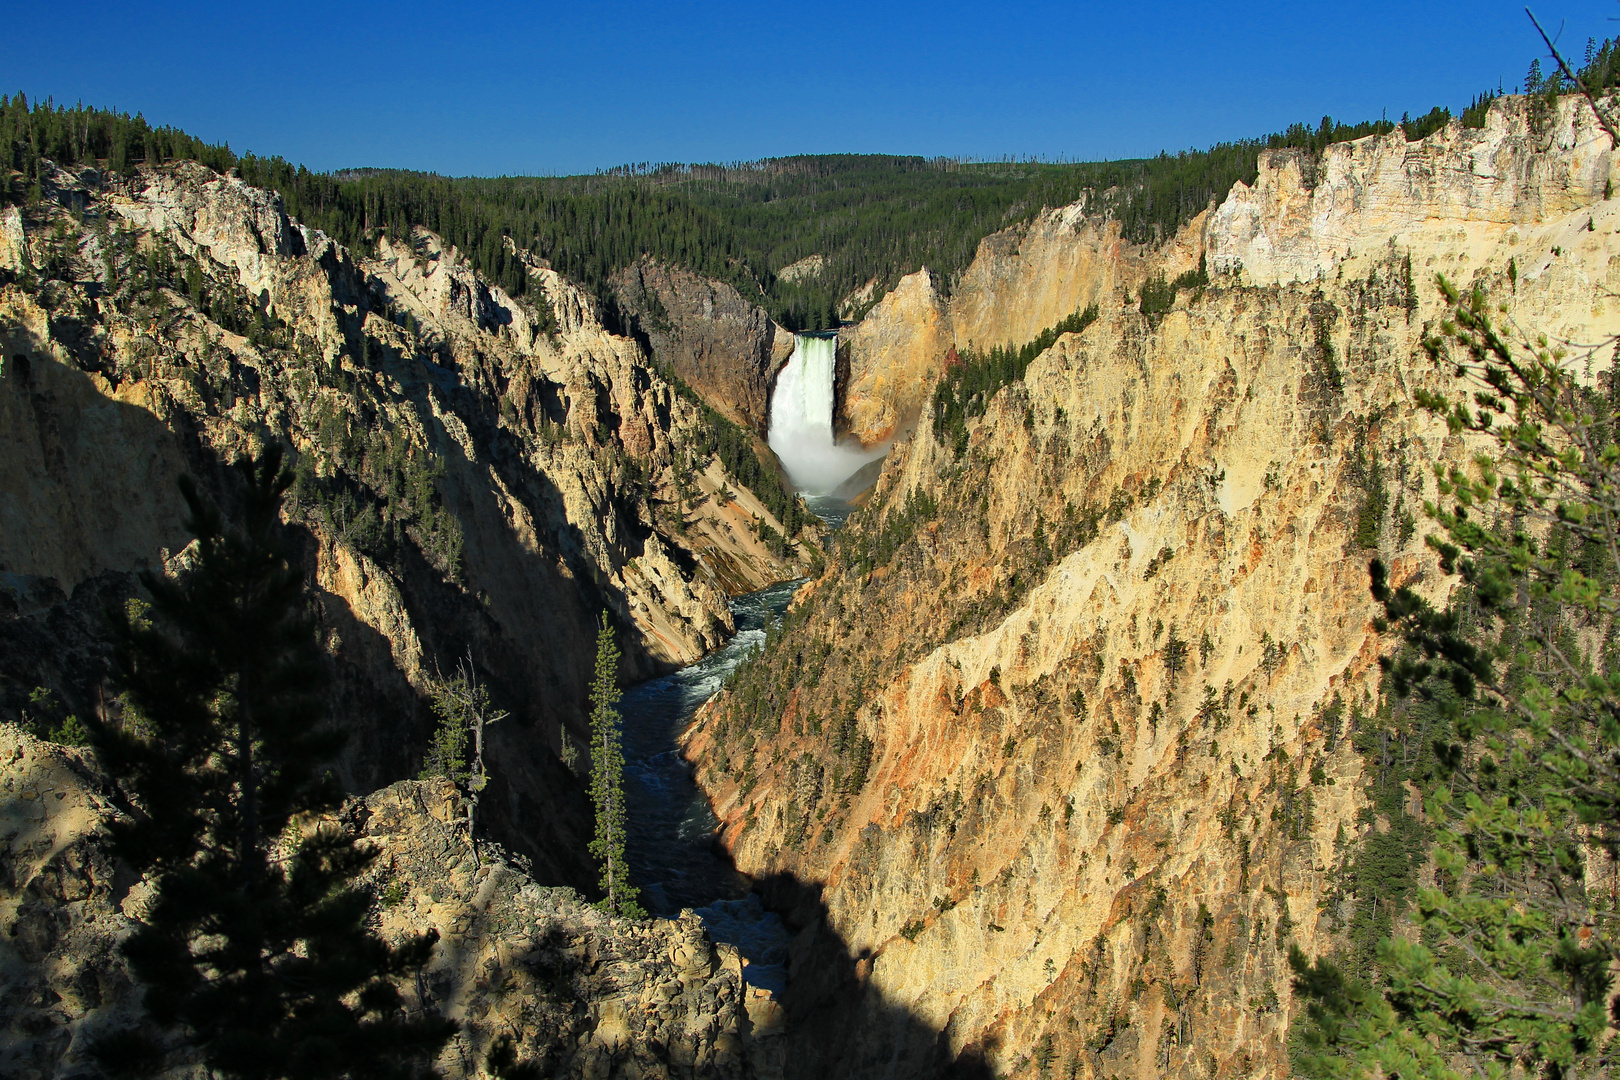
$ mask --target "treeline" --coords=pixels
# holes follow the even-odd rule
[[[358,250],[368,251],[380,233],[407,238],[414,226],[427,227],[459,250],[483,275],[517,297],[528,293],[528,270],[511,248],[518,247],[548,261],[557,271],[605,296],[610,275],[645,252],[746,287],[745,294],[761,294],[735,266],[743,254],[725,225],[713,213],[676,193],[638,182],[584,178],[452,179],[430,174],[391,170],[370,170],[341,174],[315,173],[277,158],[247,156],[240,163],[246,181],[281,192],[289,214]]]
[[[355,169],[321,174],[274,156],[241,155],[169,127],[153,128],[140,116],[26,98],[0,98],[0,200],[37,198],[42,162],[103,164],[116,171],[178,159],[194,159],[220,171],[236,167],[247,182],[280,192],[291,215],[361,252],[371,250],[380,234],[407,238],[413,226],[427,227],[460,250],[480,272],[515,296],[528,293],[528,271],[514,249],[523,249],[612,303],[610,281],[614,272],[646,254],[729,283],[791,330],[826,328],[865,312],[845,305],[848,297],[875,279],[874,300],[903,275],[926,265],[950,288],[985,236],[1091,194],[1093,210],[1116,218],[1132,243],[1157,243],[1226,194],[1236,181],[1254,182],[1260,149],[1297,148],[1317,154],[1327,145],[1395,129],[1394,122],[1297,124],[1270,136],[1142,159],[1085,163],[989,162],[883,155],[806,155],[727,165],[636,164],[588,176],[460,178],[393,169]],[[1589,48],[1586,68],[1595,82],[1611,86],[1620,70],[1614,41]],[[1409,140],[1425,136],[1451,120],[1450,110],[1438,108],[1403,122]],[[814,254],[824,260],[818,272],[783,279],[779,271]],[[1480,125],[1493,94],[1483,94],[1462,113],[1463,122]]]
[[[1062,334],[1082,332],[1100,316],[1098,306],[1093,304],[1044,330],[1032,341],[1021,346],[999,345],[984,354],[969,352],[950,363],[936,386],[932,402],[935,440],[940,444],[951,447],[959,459],[967,447],[967,421],[982,415],[999,389],[1022,378],[1033,360],[1052,346]]]
[[[1074,201],[1088,184],[1078,167],[1039,163],[987,164],[870,155],[835,155],[722,167],[628,171],[586,177],[450,178],[391,169],[320,175],[277,158],[243,158],[244,179],[282,192],[290,214],[363,251],[379,231],[405,236],[414,225],[426,226],[462,251],[481,272],[517,296],[526,292],[526,270],[508,247],[521,247],[608,300],[608,281],[616,270],[647,254],[729,283],[791,330],[818,329],[839,324],[841,300],[873,278],[886,285],[924,264],[949,276],[967,266],[983,236],[1049,207]],[[815,253],[824,256],[823,268],[815,275],[787,280],[776,271]]]
[[[1575,73],[1586,90],[1597,91],[1620,85],[1620,39],[1606,39],[1600,42],[1593,38],[1588,38],[1582,63]],[[1556,95],[1577,89],[1556,65],[1544,75],[1540,58],[1531,61],[1523,87],[1524,93]]]
[[[222,172],[237,162],[228,144],[210,144],[173,127],[152,128],[142,116],[82,106],[58,107],[50,100],[30,105],[26,95],[19,93],[13,97],[0,96],[0,180],[6,181],[0,192],[0,203],[38,196],[43,160],[62,165],[96,162],[120,172],[135,164],[155,164],[175,160],[194,160]]]

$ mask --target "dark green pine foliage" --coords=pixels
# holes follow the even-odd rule
[[[1044,330],[1032,341],[1020,346],[1009,344],[993,347],[986,355],[969,351],[947,365],[933,396],[934,434],[938,444],[952,446],[958,458],[967,448],[967,421],[983,415],[990,401],[1001,388],[1022,379],[1030,364],[1065,333],[1081,333],[1099,317],[1098,305],[1093,304]]]
[[[972,260],[983,237],[1090,194],[1090,211],[1119,221],[1125,239],[1135,243],[1158,243],[1228,193],[1235,181],[1255,182],[1259,150],[1293,148],[1316,156],[1329,145],[1395,129],[1392,121],[1298,123],[1278,133],[1148,158],[1102,162],[976,161],[884,155],[805,155],[731,164],[639,164],[573,177],[452,178],[397,170],[360,169],[320,174],[273,156],[243,155],[122,113],[29,101],[21,94],[0,100],[0,201],[38,198],[45,161],[102,163],[118,171],[188,157],[220,170],[237,166],[248,183],[280,191],[290,214],[357,250],[369,250],[381,232],[401,239],[423,225],[459,249],[484,276],[518,297],[531,292],[527,266],[512,248],[525,249],[600,295],[611,323],[617,310],[610,279],[617,270],[648,255],[729,283],[791,330],[826,328],[865,310],[841,310],[844,299],[876,278],[875,301],[905,273],[928,266],[947,290]],[[1450,120],[1450,110],[1436,107],[1405,126],[1408,139],[1419,138]],[[1582,74],[1596,84],[1610,81],[1615,50],[1606,42]],[[781,278],[778,271],[812,254],[824,257],[824,270],[806,277]],[[1478,95],[1462,115],[1465,123],[1482,126],[1491,94]]]
[[[1577,75],[1586,89],[1594,92],[1620,85],[1620,39],[1605,39],[1601,44],[1589,39],[1585,60]]]
[[[0,203],[20,194],[37,196],[43,161],[48,160],[58,164],[101,163],[119,172],[138,164],[155,164],[176,160],[194,160],[221,171],[234,167],[238,159],[227,144],[209,144],[176,128],[152,126],[141,116],[82,106],[60,107],[49,99],[31,104],[22,92],[10,98],[0,96],[0,196]],[[16,181],[8,172],[20,174],[21,192]]]
[[[1207,257],[1201,255],[1198,267],[1184,272],[1173,279],[1167,280],[1162,275],[1150,279],[1143,284],[1139,302],[1139,313],[1150,316],[1162,315],[1172,309],[1178,292],[1185,290],[1196,292],[1209,284],[1207,269]]]
[[[405,1017],[393,979],[421,970],[438,936],[432,932],[391,948],[365,927],[370,898],[354,881],[375,856],[345,830],[319,820],[338,806],[342,792],[324,764],[340,749],[344,736],[324,725],[323,659],[298,559],[277,527],[282,496],[293,480],[273,446],[254,461],[239,459],[240,511],[229,523],[187,478],[181,481],[197,543],[194,567],[177,580],[147,572],[142,579],[153,599],[146,614],[114,616],[118,665],[126,706],[121,722],[95,721],[93,739],[106,768],[132,796],[139,814],[113,828],[117,855],[156,883],[148,916],[122,948],[143,988],[147,1026],[105,1036],[96,1055],[111,1072],[138,1076],[164,1067],[167,1050],[192,1048],[217,1075],[242,1078],[421,1077],[435,1075],[429,1063],[456,1026],[445,1019]]]
[[[1353,731],[1370,780],[1367,826],[1386,816],[1350,864],[1349,954],[1311,959],[1295,947],[1289,955],[1302,1012],[1295,1022],[1295,1073],[1312,1077],[1609,1077],[1620,1063],[1614,991],[1620,932],[1612,881],[1620,853],[1620,675],[1614,645],[1620,626],[1620,442],[1620,400],[1612,377],[1606,397],[1578,380],[1600,360],[1595,349],[1568,357],[1508,321],[1482,289],[1465,295],[1441,278],[1450,316],[1424,344],[1438,367],[1464,384],[1460,392],[1416,391],[1418,404],[1488,446],[1467,464],[1437,471],[1438,498],[1425,508],[1436,529],[1428,538],[1442,572],[1462,579],[1450,605],[1437,607],[1372,562],[1372,597],[1385,609],[1377,627],[1397,633],[1401,647],[1382,664],[1396,707]],[[1431,884],[1418,880],[1422,863],[1433,866]],[[1422,795],[1422,820],[1407,810]]]
[[[1261,148],[1301,147],[1309,150],[1394,127],[1393,123],[1348,125],[1327,121],[1324,129],[1302,123],[1278,134],[1142,159],[1090,163],[984,162],[877,155],[813,155],[725,165],[665,165],[620,168],[592,176],[458,179],[386,169],[317,174],[277,158],[243,157],[241,167],[249,182],[281,191],[291,214],[362,250],[379,231],[405,236],[413,225],[425,225],[461,250],[482,273],[520,295],[527,286],[506,241],[546,259],[562,274],[597,291],[614,311],[608,280],[616,270],[647,254],[727,282],[792,331],[837,326],[841,300],[876,278],[878,298],[904,274],[928,266],[947,290],[972,260],[984,235],[1031,220],[1044,208],[1068,205],[1091,191],[1095,212],[1118,220],[1128,241],[1157,243],[1226,194],[1237,180],[1254,183]],[[821,273],[791,280],[776,276],[781,268],[818,253],[827,261]]]
[[[619,652],[608,616],[604,611],[599,627],[594,673],[589,694],[592,755],[591,794],[595,815],[595,836],[589,846],[590,854],[600,861],[603,905],[610,913],[637,916],[643,914],[637,902],[638,890],[629,880],[625,853],[627,816],[623,787],[623,758],[620,714],[616,707],[621,695],[618,685]]]
[[[906,501],[885,517],[878,528],[865,530],[859,534],[851,530],[840,531],[836,536],[840,556],[852,570],[863,572],[888,564],[900,548],[924,525],[938,517],[940,507],[937,499],[922,488],[914,488],[908,495]]]

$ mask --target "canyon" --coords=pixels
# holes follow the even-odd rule
[[[723,425],[692,391],[670,381],[634,340],[604,330],[598,301],[539,265],[532,270],[540,309],[486,283],[427,231],[380,242],[364,260],[287,217],[278,197],[191,162],[117,176],[57,169],[40,204],[0,210],[0,439],[0,669],[7,716],[95,711],[112,662],[102,612],[139,596],[138,572],[184,573],[187,540],[177,478],[190,473],[214,499],[230,500],[230,460],[274,440],[290,448],[297,479],[287,506],[335,677],[332,708],[349,741],[336,770],[357,797],[414,775],[431,733],[428,686],[467,658],[512,718],[489,731],[484,824],[535,880],[587,888],[596,875],[583,849],[592,825],[576,761],[586,736],[584,699],[597,614],[606,611],[624,637],[624,679],[639,680],[700,658],[733,632],[727,594],[802,575],[820,549],[812,526],[772,553],[760,530],[785,528],[716,453]],[[38,864],[23,860],[15,829],[8,902],[56,899],[32,948],[9,955],[12,974],[72,953],[80,914],[47,886],[92,821],[67,841],[40,843]],[[9,1046],[33,1067],[54,1074],[69,1041],[32,1038],[33,1022],[17,1022]],[[87,1005],[72,997],[57,1018],[70,1029],[89,1012],[91,1028],[128,1001]]]
[[[1449,387],[1454,374],[1421,348],[1446,312],[1435,274],[1507,304],[1517,324],[1570,343],[1605,341],[1618,331],[1613,149],[1584,102],[1496,101],[1479,130],[1455,123],[1417,143],[1397,132],[1305,152],[1262,151],[1259,174],[1156,249],[1135,248],[1081,202],[989,239],[947,299],[923,273],[906,280],[850,335],[845,423],[869,440],[916,427],[890,454],[870,503],[840,534],[829,572],[804,588],[778,639],[701,713],[684,744],[736,860],[800,929],[794,963],[841,976],[788,991],[796,1076],[925,1076],[972,1061],[1000,1076],[1285,1076],[1293,1001],[1286,947],[1331,954],[1372,899],[1351,889],[1355,845],[1389,825],[1368,804],[1382,770],[1352,744],[1387,727],[1367,566],[1376,555],[1402,580],[1437,600],[1451,587],[1424,547],[1423,502],[1435,498],[1435,464],[1467,465],[1472,448],[1417,405],[1418,391]],[[922,390],[958,350],[1024,340],[1093,303],[1099,316],[1081,332],[1062,336],[952,436]],[[1156,313],[1131,300],[1151,278],[1173,279],[1202,265],[1208,278]]]
[[[93,174],[57,175],[56,206],[25,232],[18,209],[7,210],[9,244],[0,266],[67,262],[63,275],[32,293],[11,284],[0,299],[0,345],[7,359],[1,565],[17,594],[53,587],[67,608],[80,591],[127,591],[131,571],[177,556],[186,543],[176,479],[185,470],[217,483],[219,465],[275,436],[295,449],[301,477],[293,495],[333,652],[353,703],[347,781],[360,791],[401,773],[424,737],[417,699],[426,678],[470,652],[509,699],[522,704],[521,722],[492,735],[502,803],[515,817],[539,819],[564,808],[523,804],[569,786],[553,771],[564,738],[583,739],[584,633],[604,608],[629,631],[625,677],[636,680],[699,658],[732,632],[724,595],[795,575],[802,563],[775,558],[750,529],[756,520],[781,525],[715,456],[700,409],[659,376],[635,342],[604,331],[593,300],[545,269],[533,271],[553,328],[541,331],[538,314],[484,283],[426,232],[397,245],[384,237],[376,259],[363,261],[287,218],[274,197],[191,164],[114,185]],[[214,296],[210,310],[156,275],[145,295],[112,295],[119,279],[144,264],[167,265]],[[89,678],[57,684],[43,668],[8,685],[52,688],[72,709],[90,709]],[[555,829],[532,829],[535,857],[566,858],[544,848]],[[685,502],[671,510],[675,473],[692,480]]]
[[[138,572],[186,572],[181,473],[228,501],[230,460],[275,440],[298,474],[285,525],[300,544],[332,669],[348,827],[378,844],[376,923],[390,935],[433,925],[446,943],[411,1001],[465,1023],[439,1065],[448,1077],[473,1076],[500,1032],[553,1075],[592,1077],[1285,1077],[1293,999],[1285,950],[1335,953],[1372,899],[1351,888],[1359,845],[1391,828],[1369,795],[1386,770],[1356,748],[1388,727],[1366,564],[1375,556],[1431,599],[1450,594],[1422,537],[1437,464],[1466,465],[1475,447],[1417,405],[1454,378],[1422,348],[1446,314],[1435,274],[1507,304],[1518,325],[1576,344],[1620,334],[1620,204],[1612,200],[1616,153],[1583,100],[1502,97],[1483,118],[1409,143],[1400,129],[1315,150],[1261,150],[1258,172],[1156,244],[1135,244],[1091,196],[990,235],[952,281],[919,267],[825,345],[827,434],[887,455],[859,510],[837,531],[801,515],[765,442],[780,376],[802,343],[732,286],[644,257],[594,294],[507,241],[528,286],[515,298],[424,227],[352,250],[288,216],[280,196],[190,161],[137,169],[53,168],[37,202],[0,211],[0,719],[22,721],[44,690],[67,712],[93,712],[111,667],[101,614],[140,595]],[[621,920],[590,907],[589,814],[579,770],[595,619],[609,612],[633,683],[697,663],[732,637],[734,597],[804,578],[790,609],[682,734],[680,750],[718,820],[717,844],[792,931],[785,990],[749,985],[741,956],[692,916]],[[125,811],[88,752],[49,743],[0,724],[7,876],[0,884],[0,979],[7,990],[0,1067],[9,1075],[74,1075],[90,1033],[133,1009],[135,988],[112,947],[144,896],[103,851],[106,823]],[[431,731],[430,682],[469,657],[512,719],[491,729],[483,843],[455,828],[457,793],[415,773]],[[1021,346],[1083,311],[1092,315],[1010,379],[948,410],[950,374],[996,345]]]

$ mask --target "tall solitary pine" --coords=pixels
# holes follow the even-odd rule
[[[611,913],[636,916],[642,912],[636,901],[638,890],[629,882],[625,859],[625,833],[627,816],[623,788],[623,757],[619,715],[616,706],[621,696],[617,673],[620,655],[608,617],[604,611],[600,620],[594,674],[590,692],[590,719],[592,754],[591,794],[595,815],[595,835],[588,850],[602,865],[600,882],[604,896],[603,906]]]
[[[126,705],[122,719],[96,718],[91,737],[106,768],[132,796],[138,813],[112,829],[116,853],[156,886],[142,922],[122,948],[144,990],[144,1025],[103,1035],[92,1052],[115,1075],[148,1075],[197,1055],[212,1074],[236,1078],[428,1077],[432,1060],[456,1025],[430,1016],[406,1017],[394,979],[420,969],[433,950],[433,933],[390,947],[365,926],[370,899],[354,882],[376,854],[326,818],[343,795],[325,763],[341,748],[344,735],[325,724],[324,661],[297,556],[280,535],[279,507],[292,477],[273,446],[255,460],[238,459],[240,510],[229,523],[187,478],[181,481],[197,552],[192,568],[177,579],[147,572],[141,578],[153,601],[146,616],[114,615],[118,668]]]

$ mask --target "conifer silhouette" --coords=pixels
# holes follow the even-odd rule
[[[436,932],[390,947],[365,926],[370,899],[354,882],[375,855],[345,830],[319,820],[342,800],[337,781],[324,767],[345,741],[324,720],[324,666],[316,625],[306,606],[302,567],[278,528],[281,499],[293,478],[272,446],[255,460],[239,457],[240,509],[230,523],[187,477],[180,481],[197,544],[193,567],[176,579],[150,572],[141,577],[154,602],[147,612],[113,614],[119,677],[128,707],[121,721],[96,720],[92,736],[102,761],[133,798],[138,815],[113,829],[116,853],[156,885],[144,920],[122,949],[143,988],[147,1026],[107,1034],[95,1046],[96,1059],[113,1074],[140,1075],[160,1070],[173,1050],[199,1054],[213,1073],[239,1078],[424,1077],[435,1075],[429,1062],[455,1029],[453,1022],[429,1016],[407,1017],[392,978],[419,970],[433,950]]]

